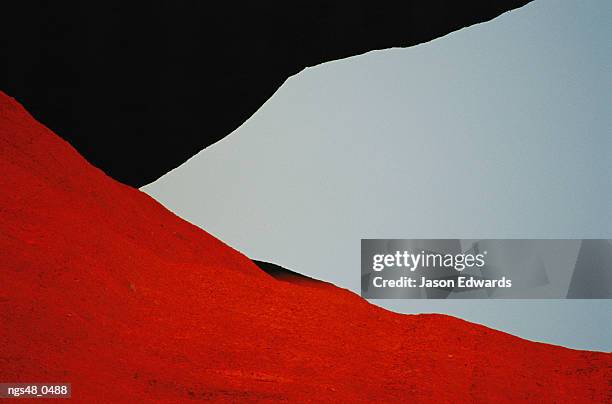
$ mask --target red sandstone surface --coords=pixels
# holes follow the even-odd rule
[[[612,400],[612,354],[580,351],[529,341],[446,315],[399,315],[371,305],[357,295],[325,283],[295,284],[276,280],[256,267],[248,258],[198,228],[174,215],[146,194],[115,181],[83,159],[70,145],[34,120],[17,102],[0,92],[0,260],[2,275],[0,286],[0,382],[71,382],[74,402],[183,402],[193,398],[233,402],[258,401],[411,402],[604,402]]]

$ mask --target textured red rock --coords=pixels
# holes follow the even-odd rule
[[[612,400],[612,354],[578,351],[525,340],[445,315],[398,315],[373,306],[352,293],[324,283],[300,284],[278,281],[261,271],[246,257],[200,229],[180,219],[144,193],[114,181],[80,157],[72,147],[36,121],[15,101],[0,93],[0,259],[2,275],[0,286],[0,382],[71,382],[75,402],[143,402],[151,400],[178,402],[193,398],[225,401],[276,400],[352,402],[374,400],[378,401],[455,402],[464,401],[515,402],[519,400],[567,402],[604,402]]]

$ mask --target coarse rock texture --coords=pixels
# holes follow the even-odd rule
[[[374,306],[354,294],[321,281],[288,282],[271,277],[243,255],[198,228],[177,217],[147,195],[110,178],[79,155],[70,145],[33,119],[17,102],[0,92],[0,259],[2,274],[0,286],[0,382],[71,382],[74,402],[183,402],[191,398],[234,402],[278,400],[348,402],[462,402],[607,402],[611,401],[612,354],[580,351],[529,341],[445,315],[399,315]]]

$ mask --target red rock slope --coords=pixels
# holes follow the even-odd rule
[[[361,401],[459,402],[463,401],[514,402],[518,400],[569,402],[603,402],[611,400],[612,354],[584,352],[531,342],[444,315],[399,315],[385,311],[344,290],[325,284],[299,285],[278,281],[258,269],[249,259],[198,228],[178,218],[144,193],[118,183],[90,165],[68,144],[33,119],[18,103],[0,92],[0,260],[2,275],[0,286],[0,382],[72,382],[74,402],[143,402],[153,400],[180,402],[190,399],[212,399],[222,401],[278,400],[354,402]]]

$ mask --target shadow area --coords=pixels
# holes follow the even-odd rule
[[[263,261],[252,260],[259,268],[277,280],[294,284],[298,284],[304,286],[312,286],[321,287],[330,285],[329,283],[309,277],[294,271],[285,268],[276,264]]]

